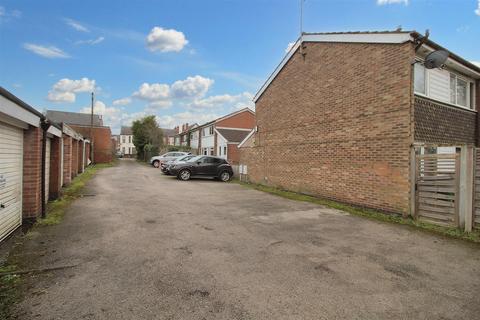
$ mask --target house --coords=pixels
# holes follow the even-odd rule
[[[166,146],[173,146],[175,142],[175,138],[176,132],[174,129],[168,129],[162,128],[163,134],[163,144]]]
[[[56,123],[62,123],[67,125],[78,133],[92,141],[93,151],[91,157],[92,162],[97,163],[107,163],[111,162],[113,158],[112,149],[111,132],[110,127],[103,125],[103,120],[101,116],[94,114],[92,119],[92,114],[47,110],[46,113],[47,118]]]
[[[381,32],[304,33],[255,95],[256,119],[255,133],[239,145],[242,176],[250,181],[326,198],[358,206],[411,216],[443,225],[463,227],[467,230],[480,225],[480,208],[474,206],[480,198],[480,190],[474,190],[474,174],[475,154],[479,141],[478,109],[480,105],[480,68],[415,31]],[[449,55],[442,68],[427,68],[425,62],[427,54],[444,49]]]
[[[189,131],[194,128],[198,127],[198,124],[188,125],[190,124],[186,123],[179,126],[177,126],[173,129],[176,133],[174,137],[174,145],[177,146],[190,146],[190,142],[189,140],[190,136]]]
[[[255,112],[248,108],[244,108],[209,122],[198,127],[200,136],[198,150],[198,154],[207,155],[213,155],[227,159],[230,163],[235,165],[238,164],[239,158],[237,147],[240,142],[248,135],[255,125]]]
[[[135,146],[133,143],[133,135],[132,128],[130,127],[122,126],[121,129],[119,137],[119,149],[122,154],[126,157],[133,157],[136,155],[136,151]]]
[[[0,241],[4,239],[24,222],[30,222],[45,214],[45,205],[47,201],[58,197],[62,186],[69,183],[72,177],[84,170],[89,147],[88,140],[70,128],[57,124],[34,108],[0,86],[0,232]]]

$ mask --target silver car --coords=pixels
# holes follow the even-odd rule
[[[168,161],[175,160],[186,155],[188,155],[191,153],[186,152],[172,151],[174,152],[169,152],[159,156],[152,157],[150,160],[150,164],[156,168],[160,167],[162,163],[164,163]]]

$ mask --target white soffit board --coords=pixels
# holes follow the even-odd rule
[[[366,43],[374,43],[397,44],[408,42],[413,40],[410,33],[365,33],[347,34],[349,33],[342,34],[305,34],[297,40],[295,44],[282,60],[274,71],[256,94],[253,100],[255,103],[280,71],[290,59],[296,51],[302,42],[321,42]]]
[[[446,62],[445,65],[451,68],[476,79],[480,79],[480,73],[449,57]],[[424,44],[423,46],[421,47],[429,52],[432,52],[436,50],[429,46]],[[422,60],[424,60],[423,57]]]
[[[6,115],[36,127],[40,127],[40,117],[32,113],[17,105],[17,104],[2,96],[0,96],[0,112],[6,114]]]
[[[62,131],[59,129],[53,126],[50,126],[47,132],[55,136],[60,137],[62,136]]]

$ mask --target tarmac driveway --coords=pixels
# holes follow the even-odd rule
[[[159,170],[123,159],[118,166],[101,171],[89,184],[86,193],[90,195],[75,201],[61,225],[45,228],[26,243],[22,252],[31,268],[66,266],[73,267],[41,274],[29,280],[25,300],[16,308],[20,319],[442,319],[478,319],[480,312],[480,251],[478,246],[433,235],[406,227],[376,222],[312,204],[289,200],[246,188],[234,183],[198,180],[183,182],[162,175]]]

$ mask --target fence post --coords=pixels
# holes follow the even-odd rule
[[[412,218],[416,218],[416,187],[417,163],[415,147],[411,147],[410,162],[410,215]]]
[[[459,226],[465,229],[466,233],[472,231],[472,224],[473,202],[473,185],[474,181],[473,176],[473,147],[465,145],[461,147],[460,157],[459,192]]]

